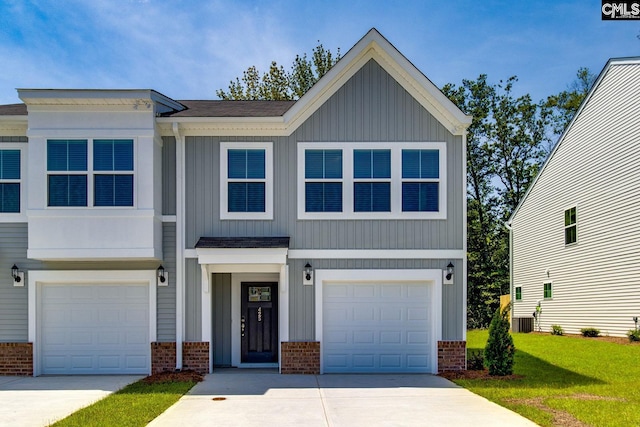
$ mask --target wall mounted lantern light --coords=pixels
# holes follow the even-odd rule
[[[18,267],[14,264],[11,269],[11,275],[13,279],[13,285],[19,287],[24,286],[24,272],[20,271]]]
[[[454,266],[450,261],[448,265],[447,265],[445,270],[443,270],[443,284],[453,284],[454,282],[453,274],[454,268]]]
[[[160,286],[168,286],[168,272],[166,272],[164,268],[161,264],[157,270],[157,285]]]
[[[312,266],[308,263],[307,263],[304,268],[303,275],[303,285],[312,285],[313,283],[313,271]]]

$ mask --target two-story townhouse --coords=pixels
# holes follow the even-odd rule
[[[175,101],[153,90],[66,90],[18,89],[23,104],[0,106],[0,268],[7,272],[0,280],[0,372],[32,374],[77,373],[145,373],[185,368],[208,373],[218,366],[279,368],[282,373],[363,372],[433,372],[464,368],[466,325],[466,263],[465,130],[471,121],[375,29],[371,30],[299,101]]]

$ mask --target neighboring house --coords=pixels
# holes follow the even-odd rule
[[[209,372],[218,366],[279,368],[282,373],[375,372],[434,372],[465,367],[466,305],[466,272],[465,131],[471,120],[373,28],[299,101],[175,101],[153,90],[100,90],[18,89],[23,104],[0,106],[0,318],[0,374],[148,373],[179,368]],[[11,278],[13,264],[20,282]]]
[[[548,332],[552,325],[560,325],[567,333],[579,333],[581,328],[596,327],[604,335],[623,336],[634,327],[633,317],[640,316],[640,201],[640,80],[640,58],[622,58],[609,61],[509,221],[511,232],[511,263],[513,314],[516,330],[521,318],[531,318],[539,305],[535,329]]]

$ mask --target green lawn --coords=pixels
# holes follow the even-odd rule
[[[196,382],[173,382],[150,384],[139,381],[124,388],[54,424],[55,427],[82,427],[95,426],[105,427],[109,426],[122,427],[145,426],[172,405],[196,384]]]
[[[501,405],[509,408],[544,426],[567,425],[577,425],[575,419],[592,426],[640,426],[640,344],[617,344],[597,339],[584,339],[577,337],[513,333],[516,348],[514,373],[523,377],[518,379],[454,380],[460,385]],[[468,331],[467,344],[469,349],[483,349],[486,343],[488,331]]]

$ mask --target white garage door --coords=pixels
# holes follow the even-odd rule
[[[404,372],[431,372],[433,340],[431,332],[431,287],[428,283],[376,282],[346,283],[331,282],[323,282],[323,336],[321,345],[323,356],[323,370],[327,373]]]
[[[48,284],[41,286],[41,320],[40,323],[42,374],[145,374],[149,373],[150,354],[149,331],[149,292],[147,284],[121,284]]]

